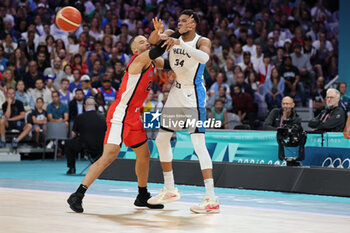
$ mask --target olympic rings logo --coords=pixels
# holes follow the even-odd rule
[[[322,166],[322,167],[339,168],[345,168],[350,169],[350,158],[347,158],[342,161],[342,159],[338,157],[333,160],[331,157],[328,157],[323,161]]]
[[[244,160],[242,159],[238,159],[237,163],[243,163],[260,164],[277,165],[286,166],[286,161],[282,161],[282,164],[279,160],[275,161],[269,160],[266,164],[264,160],[245,159]]]

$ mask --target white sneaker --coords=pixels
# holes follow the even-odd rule
[[[54,147],[54,143],[55,142],[51,141],[47,144],[46,148],[48,149],[52,149]]]
[[[150,198],[151,199],[148,199],[147,203],[152,205],[163,204],[176,201],[180,199],[181,196],[180,195],[177,188],[176,188],[173,190],[168,190],[164,187],[158,195]]]
[[[219,203],[216,199],[216,201],[211,200],[209,197],[205,197],[201,203],[197,205],[191,207],[190,210],[195,213],[202,214],[218,213],[220,212],[220,208]]]

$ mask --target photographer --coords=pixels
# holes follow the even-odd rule
[[[326,109],[325,109],[318,115],[309,122],[309,127],[319,130],[327,132],[343,132],[344,127],[346,122],[346,118],[347,118],[345,110],[341,107],[339,105],[340,96],[340,92],[335,89],[331,88],[327,90],[326,103],[327,104]]]
[[[292,98],[288,96],[287,96],[282,99],[282,108],[274,108],[270,113],[264,123],[263,128],[265,130],[277,130],[277,128],[282,127],[286,124],[296,124],[300,125],[301,123],[301,119],[298,115],[294,110],[293,107],[294,109],[295,104]]]

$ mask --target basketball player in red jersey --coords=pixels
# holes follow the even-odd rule
[[[120,151],[123,142],[126,146],[131,146],[137,156],[135,170],[137,177],[139,189],[139,193],[134,203],[135,206],[157,209],[161,209],[165,206],[161,204],[152,205],[146,202],[151,197],[147,189],[147,184],[149,168],[149,162],[150,154],[146,134],[141,121],[138,109],[142,106],[151,88],[153,76],[154,68],[161,69],[171,67],[163,59],[159,58],[165,51],[166,47],[162,48],[162,43],[150,50],[150,44],[144,36],[136,36],[130,41],[130,45],[133,55],[125,70],[125,74],[116,99],[109,109],[107,115],[107,129],[104,142],[103,154],[90,168],[76,192],[70,195],[67,201],[72,210],[79,213],[83,212],[82,200],[88,188],[99,176],[116,158]],[[177,38],[183,33],[191,29],[189,25],[184,25],[180,30],[170,36]],[[162,22],[156,19],[154,21],[156,27]]]

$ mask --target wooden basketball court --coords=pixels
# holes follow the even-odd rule
[[[230,232],[277,232],[319,232],[349,232],[350,222],[350,217],[348,216],[302,212],[228,205],[221,205],[221,214],[203,215],[193,214],[188,210],[193,203],[179,202],[168,204],[164,210],[158,210],[138,209],[133,206],[133,198],[96,195],[86,195],[84,202],[85,213],[81,214],[73,213],[65,202],[70,193],[8,188],[0,188],[0,233],[7,233],[76,232],[92,233],[103,232],[153,232]]]

